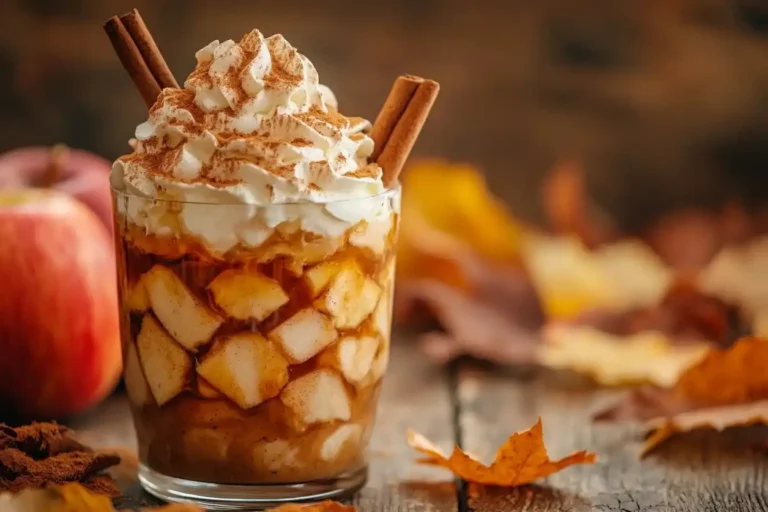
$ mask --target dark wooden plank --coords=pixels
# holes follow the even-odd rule
[[[440,367],[431,366],[422,359],[408,338],[404,337],[393,345],[390,364],[381,395],[375,431],[372,438],[370,453],[371,470],[367,486],[356,495],[353,501],[361,512],[396,511],[456,511],[456,493],[452,478],[443,471],[415,464],[414,452],[406,444],[406,431],[408,427],[414,428],[440,443],[450,445],[454,440],[451,403],[446,372]],[[116,395],[95,410],[71,423],[84,441],[94,446],[104,447],[119,446],[135,447],[135,439],[127,403],[122,395]],[[130,508],[155,503],[135,484],[128,488],[126,498],[119,501],[119,507]]]
[[[768,511],[768,457],[754,448],[756,443],[768,439],[768,428],[738,429],[724,433],[698,432],[676,437],[642,460],[638,456],[642,435],[638,425],[618,424],[593,424],[590,419],[591,413],[618,396],[619,392],[599,389],[575,377],[543,371],[515,373],[496,371],[465,363],[458,374],[458,395],[463,446],[488,463],[492,459],[496,449],[511,433],[529,428],[542,416],[546,444],[551,458],[560,458],[576,450],[587,449],[598,453],[596,465],[571,467],[535,485],[514,489],[479,489],[467,498],[469,509],[477,512],[516,511],[541,512],[559,511],[674,512],[745,512]]]
[[[441,442],[452,443],[455,439],[452,404],[449,393],[447,374],[443,368],[430,364],[418,351],[415,344],[408,335],[403,335],[392,347],[390,365],[385,379],[379,406],[376,427],[372,437],[370,458],[371,470],[367,486],[359,492],[354,501],[361,512],[376,511],[456,511],[456,495],[453,479],[442,471],[415,463],[415,454],[406,443],[406,432],[409,427]]]

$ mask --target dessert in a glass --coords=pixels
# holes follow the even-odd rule
[[[215,41],[196,53],[197,66],[181,88],[165,87],[150,110],[149,120],[136,128],[134,151],[116,161],[112,171],[126,386],[138,435],[141,482],[148,491],[167,500],[196,502],[210,508],[238,508],[347,494],[361,486],[367,475],[365,449],[372,430],[380,384],[388,361],[394,273],[394,245],[398,229],[400,192],[396,182],[386,185],[381,166],[372,157],[375,145],[366,120],[339,114],[333,93],[321,84],[314,66],[280,35],[266,37],[254,30],[237,43]],[[400,129],[399,145],[411,146],[404,127],[389,126],[385,138]],[[403,159],[402,149],[391,150],[389,159]],[[412,123],[424,124],[417,114]]]

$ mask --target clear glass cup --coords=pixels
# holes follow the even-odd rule
[[[195,503],[210,509],[238,509],[348,495],[362,486],[367,478],[366,448],[373,426],[381,379],[388,362],[400,189],[395,188],[373,197],[319,204],[252,205],[188,203],[149,199],[113,190],[125,382],[138,438],[141,482],[147,491],[165,500]],[[348,229],[334,217],[360,209],[372,214]],[[322,222],[333,234],[321,235],[310,224]]]

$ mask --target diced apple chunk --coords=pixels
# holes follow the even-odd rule
[[[229,448],[232,441],[228,432],[221,429],[195,427],[185,432],[183,436],[184,451],[188,458],[200,463],[209,462],[226,462]]]
[[[280,345],[284,353],[288,356],[292,363],[301,363],[308,360],[320,352],[336,339],[338,335],[331,320],[324,314],[312,308],[307,308],[300,311],[271,331],[267,336]]]
[[[346,424],[339,427],[323,441],[320,452],[320,455],[323,460],[328,461],[335,459],[340,454],[347,443],[351,443],[358,444],[362,436],[362,427],[355,424]]]
[[[375,309],[371,319],[373,327],[378,334],[383,338],[388,339],[390,336],[391,325],[390,310],[390,305],[391,301],[388,293],[382,295]]]
[[[210,400],[200,400],[199,398],[191,396],[184,396],[174,403],[174,413],[183,418],[187,424],[199,426],[220,426],[225,424],[238,423],[246,418],[241,408],[228,399]]]
[[[197,368],[198,375],[202,376],[205,380],[244,409],[253,407],[278,394],[288,381],[288,363],[273,344],[259,334],[247,332],[218,338],[211,349],[202,359]]]
[[[283,403],[294,415],[294,428],[300,430],[312,424],[337,420],[348,421],[351,415],[350,404],[342,378],[332,370],[324,368],[313,371],[289,383],[281,393],[280,398]]]
[[[384,269],[380,273],[378,277],[380,283],[383,289],[381,296],[371,319],[374,330],[384,339],[388,340],[391,334],[394,288],[395,258],[391,258]]]
[[[195,352],[198,347],[206,343],[221,324],[222,320],[195,296],[176,275],[173,271],[160,265],[155,265],[141,278],[147,291],[152,309],[159,320],[171,336],[189,351]]]
[[[283,439],[275,439],[277,440],[260,442],[255,445],[253,451],[253,458],[255,467],[259,469],[266,469],[267,471],[278,472],[287,468],[295,468],[299,466],[297,458],[298,452],[298,447]]]
[[[230,316],[242,320],[254,319],[258,321],[262,321],[275,311],[288,302],[289,298],[278,282],[255,271],[243,269],[230,269],[221,273],[209,284],[208,289],[217,305]]]
[[[184,390],[192,369],[192,362],[189,355],[163,328],[155,319],[151,313],[147,313],[143,319],[140,331],[137,337],[137,343],[138,355],[144,375],[154,398],[158,405],[162,406]]]
[[[382,254],[386,250],[390,231],[392,226],[392,215],[385,219],[366,222],[357,227],[350,233],[349,242],[358,247],[371,249],[375,254]]]
[[[383,376],[387,369],[389,360],[390,344],[389,339],[383,339],[377,351],[372,363],[370,371],[360,385],[365,386],[378,382]]]
[[[223,396],[220,392],[203,378],[198,375],[197,378],[197,391],[199,395],[205,398],[222,398]]]
[[[380,288],[375,282],[363,274],[359,267],[354,261],[349,260],[332,280],[327,291],[314,302],[315,306],[332,316],[336,327],[340,329],[352,329],[358,327],[362,322],[374,309],[379,299],[380,293]]]
[[[331,281],[342,268],[342,263],[335,261],[325,261],[309,269],[304,275],[304,279],[313,298],[319,296],[328,286]]]
[[[327,349],[322,358],[322,362],[338,369],[347,381],[356,384],[363,380],[370,370],[379,345],[378,339],[373,337],[356,337],[348,336],[341,339],[336,343]]]
[[[142,278],[141,278],[132,284],[128,284],[126,304],[131,312],[137,312],[142,313],[146,311],[150,308],[150,302],[148,294]]]
[[[394,284],[396,268],[396,257],[391,257],[388,261],[384,269],[379,273],[378,278],[380,283],[386,283],[387,288],[392,288]]]
[[[142,369],[137,350],[133,343],[129,343],[125,356],[124,367],[124,376],[126,391],[129,401],[136,406],[142,406],[151,402],[151,393]]]

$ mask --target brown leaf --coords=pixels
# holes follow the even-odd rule
[[[597,419],[610,420],[620,420],[624,419],[647,420],[660,417],[665,417],[696,409],[746,403],[768,399],[768,372],[764,371],[768,364],[768,341],[760,338],[748,337],[740,340],[728,349],[713,349],[697,364],[685,371],[671,389],[649,388],[634,390],[619,404],[597,415]]]
[[[655,222],[646,230],[644,238],[657,253],[669,264],[676,269],[689,270],[696,270],[702,268],[708,263],[721,247],[721,243],[716,216],[712,213],[698,210],[680,210],[666,215]]]
[[[751,320],[768,310],[768,245],[768,236],[764,236],[754,239],[748,243],[737,247],[729,247],[719,252],[700,274],[698,278],[698,284],[702,290],[740,308]]]
[[[533,362],[535,358],[535,350],[538,340],[534,330],[524,326],[511,310],[512,303],[497,304],[484,297],[473,296],[436,281],[425,280],[402,285],[399,292],[398,301],[410,301],[412,308],[420,307],[427,310],[446,332],[442,333],[429,333],[422,338],[422,347],[429,356],[441,362],[446,362],[462,355],[468,355],[498,363],[515,364],[524,364]]]
[[[728,428],[743,426],[749,426],[761,424],[768,424],[768,400],[756,402],[709,408],[684,412],[668,418],[662,418],[650,421],[647,425],[651,430],[649,435],[644,442],[642,450],[643,455],[648,453],[675,434],[706,428],[722,431]]]
[[[657,304],[664,294],[671,280],[671,272],[648,247],[637,240],[627,239],[591,251],[580,241],[573,237],[558,237],[530,234],[521,248],[523,261],[538,294],[549,319],[569,320],[596,308],[620,311]]]
[[[550,460],[543,442],[543,431],[541,418],[533,427],[526,431],[514,434],[500,447],[491,466],[486,466],[457,446],[449,457],[423,436],[409,429],[408,438],[409,445],[426,456],[417,462],[447,468],[460,478],[472,483],[510,487],[523,485],[545,477],[574,464],[593,464],[596,458],[595,454],[584,451],[576,452],[565,458],[557,461]]]
[[[595,416],[599,420],[611,420],[632,419],[646,421],[652,434],[644,449],[646,453],[673,434],[698,428],[715,428],[719,430],[729,427],[765,422],[768,396],[768,341],[753,336],[740,340],[728,350],[715,349],[709,352],[701,361],[684,372],[672,389],[646,388],[632,391],[624,400]]]
[[[567,160],[555,165],[543,182],[541,197],[544,210],[548,220],[555,232],[564,235],[575,235],[588,247],[595,247],[611,239],[614,231],[610,223],[605,217],[598,214],[587,191],[583,169],[578,161]]]

